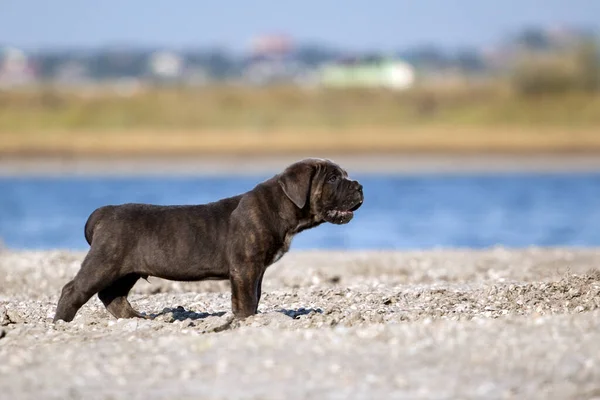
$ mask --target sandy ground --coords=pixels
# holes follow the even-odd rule
[[[60,287],[76,273],[84,253],[0,251],[0,398],[13,399],[432,399],[468,398],[479,399],[600,399],[600,250],[546,249],[509,250],[498,248],[483,251],[449,250],[418,252],[291,252],[267,271],[259,314],[244,321],[234,320],[230,312],[230,292],[226,282],[178,283],[154,279],[138,282],[130,298],[135,308],[155,317],[151,320],[116,320],[107,314],[96,297],[86,304],[72,323],[51,324]]]
[[[41,175],[46,176],[83,175],[128,175],[132,176],[149,175],[191,175],[218,174],[252,175],[277,173],[294,161],[307,157],[320,157],[329,158],[339,163],[351,173],[386,173],[403,174],[426,173],[458,174],[465,173],[510,173],[553,172],[557,173],[574,172],[600,172],[600,157],[596,154],[462,154],[391,153],[387,154],[339,154],[328,152],[300,152],[296,154],[255,156],[215,155],[164,157],[141,156],[137,157],[16,157],[0,156],[0,176]]]

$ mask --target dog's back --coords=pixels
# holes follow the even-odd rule
[[[166,206],[135,203],[128,203],[120,205],[110,205],[99,207],[91,213],[86,222],[84,228],[84,236],[89,245],[92,245],[95,230],[99,223],[108,219],[115,221],[134,217],[135,215],[140,216],[147,215],[162,211],[186,208],[192,208],[201,209],[207,207],[215,208],[215,206],[221,209],[220,218],[227,218],[237,206],[243,195],[239,195],[228,198],[219,201],[202,205],[180,205]]]

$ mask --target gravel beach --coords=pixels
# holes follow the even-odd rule
[[[244,321],[233,320],[230,310],[230,295],[228,282],[179,283],[152,278],[138,283],[129,298],[135,308],[155,318],[148,320],[116,320],[106,312],[96,296],[85,305],[71,324],[51,322],[60,289],[76,272],[85,253],[60,251],[40,252],[0,251],[0,397],[7,399],[443,399],[455,398],[492,399],[600,399],[600,249],[513,249],[495,248],[486,250],[442,250],[418,252],[291,252],[266,272],[259,314]]]

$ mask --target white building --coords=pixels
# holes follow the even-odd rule
[[[19,49],[9,47],[7,48],[0,49],[0,86],[6,87],[17,86],[30,83],[35,80],[35,71],[25,52]]]
[[[182,75],[184,68],[184,63],[182,57],[172,52],[163,51],[152,54],[149,64],[152,75],[162,79],[174,79],[178,78]]]

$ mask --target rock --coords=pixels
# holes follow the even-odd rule
[[[11,321],[10,321],[5,307],[4,306],[0,306],[0,326],[5,326],[11,323]]]
[[[219,317],[217,316],[210,316],[203,319],[201,327],[203,333],[217,332],[221,332],[230,328],[235,318],[232,312]]]
[[[252,316],[243,321],[243,324],[253,327],[260,327],[264,326],[277,327],[288,327],[294,325],[294,319],[282,312],[270,312],[268,313],[263,313]]]
[[[10,324],[16,324],[22,322],[22,319],[19,313],[12,309],[6,309],[6,307],[2,307],[1,309],[0,307],[0,326],[6,326]]]

